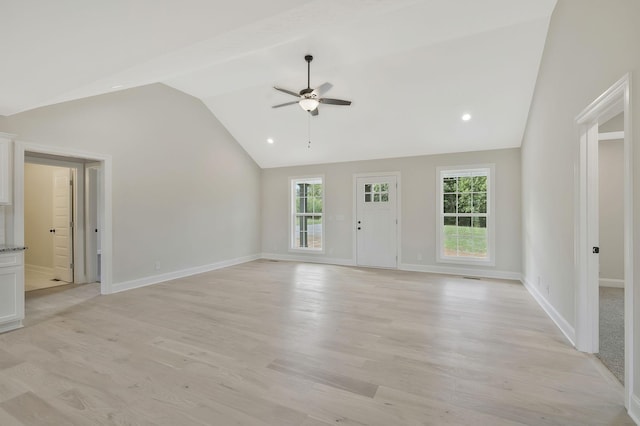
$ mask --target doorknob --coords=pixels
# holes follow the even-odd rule
[[[592,253],[597,254],[599,253],[600,249],[599,247],[593,247],[592,249]]]
[[[361,227],[357,227],[358,230],[361,230]]]
[[[55,233],[55,229],[50,229],[49,232],[51,233]]]

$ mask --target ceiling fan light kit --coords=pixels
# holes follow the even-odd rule
[[[298,102],[302,109],[309,112],[317,108],[319,104],[319,100],[309,97],[307,97],[302,99]]]
[[[272,108],[277,108],[298,103],[302,109],[308,112],[313,116],[318,116],[318,107],[320,103],[326,104],[347,106],[351,104],[351,101],[341,100],[342,99],[321,98],[320,96],[329,90],[333,86],[329,83],[325,83],[312,90],[310,84],[310,64],[313,59],[313,55],[305,55],[305,61],[307,62],[308,74],[308,83],[306,88],[297,93],[293,91],[275,86],[273,88],[279,91],[299,98],[299,100],[272,106]]]

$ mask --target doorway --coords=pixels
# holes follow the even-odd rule
[[[73,274],[74,257],[73,252],[74,195],[75,169],[32,162],[27,157],[24,170],[25,184],[25,245],[30,248],[25,252],[25,290],[29,291],[69,284],[74,281]]]
[[[586,352],[598,353],[600,349],[600,295],[601,247],[600,222],[601,212],[599,198],[600,173],[605,171],[599,170],[600,126],[622,113],[623,131],[617,133],[618,139],[622,139],[623,176],[622,189],[622,214],[623,246],[621,254],[623,262],[623,276],[621,285],[624,289],[624,330],[623,334],[624,346],[624,405],[629,409],[633,385],[633,297],[634,292],[633,277],[633,208],[632,185],[632,142],[630,106],[630,76],[627,74],[593,102],[575,119],[580,132],[576,169],[575,238],[575,252],[576,340],[576,349]]]
[[[356,235],[356,260],[358,266],[386,268],[396,268],[398,263],[398,187],[399,176],[396,172],[371,175],[355,175]]]
[[[623,191],[624,181],[624,142],[623,138],[624,126],[624,112],[603,123],[599,123],[598,166],[598,218],[599,223],[598,236],[600,252],[598,256],[599,264],[599,337],[597,356],[602,362],[616,377],[620,382],[624,384],[624,213],[624,195]]]
[[[76,204],[76,219],[74,223],[73,243],[74,247],[74,271],[73,275],[74,283],[87,283],[87,268],[85,260],[99,257],[98,264],[93,267],[99,272],[100,290],[101,294],[109,294],[113,292],[112,287],[112,159],[110,155],[91,153],[65,148],[61,148],[30,143],[14,141],[14,200],[13,209],[7,217],[7,227],[14,242],[19,245],[24,245],[25,218],[24,211],[24,179],[25,157],[34,158],[38,161],[63,162],[65,166],[70,167],[81,165],[85,172],[76,173],[77,184],[74,188],[74,197],[79,200]],[[77,206],[87,206],[83,200],[85,196],[84,184],[85,180],[85,174],[87,167],[96,169],[95,179],[97,188],[96,201],[97,216],[95,221],[98,226],[92,229],[94,237],[99,243],[96,256],[86,256],[87,236],[87,216],[83,209],[78,209]],[[80,210],[84,215],[77,215]]]

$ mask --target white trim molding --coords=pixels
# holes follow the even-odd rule
[[[600,133],[598,135],[598,140],[601,141],[607,141],[620,140],[624,139],[624,131],[618,131],[614,132],[610,132]]]
[[[111,285],[111,293],[116,293],[156,284],[177,279],[224,268],[257,260],[261,257],[258,255],[251,255],[200,266],[166,273],[118,283]]]
[[[521,272],[504,271],[489,269],[468,268],[451,266],[429,265],[405,264],[400,264],[398,269],[405,271],[452,275],[476,277],[480,278],[501,279],[521,281]]]
[[[523,276],[521,282],[533,297],[556,325],[574,347],[575,345],[575,329],[551,304],[537,289],[537,288],[533,285]]]
[[[22,320],[15,320],[17,321],[13,321],[6,323],[0,325],[0,334],[3,333],[21,328],[23,327],[23,324]]]
[[[352,259],[329,258],[321,256],[284,254],[272,253],[262,253],[260,257],[265,260],[288,261],[308,263],[313,263],[333,265],[344,266],[357,266],[354,260]]]
[[[640,425],[640,398],[634,393],[632,393],[630,398],[628,410],[628,414],[632,419],[635,423]]]
[[[599,281],[599,286],[602,287],[620,288],[624,288],[624,280],[622,279],[618,279],[600,278]]]

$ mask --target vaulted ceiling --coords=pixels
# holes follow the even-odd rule
[[[39,0],[0,1],[1,55],[4,64],[0,69],[0,115],[11,115],[38,107],[147,84],[161,82],[201,99],[261,167],[270,167],[516,147],[520,145],[535,84],[550,17],[557,0],[241,0],[113,0],[109,1],[61,0],[52,3]],[[297,92],[306,86],[305,54],[312,54],[311,87],[329,82],[334,86],[325,96],[352,100],[352,106],[320,105],[318,116],[312,117],[296,105],[275,109],[270,106],[296,99],[273,89],[274,84]],[[461,121],[462,113],[471,113],[471,121]]]

